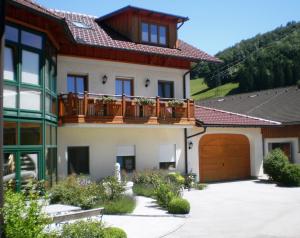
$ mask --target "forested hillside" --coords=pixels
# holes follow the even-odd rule
[[[207,85],[211,88],[231,82],[239,83],[239,92],[243,92],[266,89],[296,84],[300,79],[300,22],[290,22],[285,26],[281,26],[270,32],[264,34],[260,34],[250,39],[242,41],[232,47],[225,49],[215,55],[225,62],[217,65],[206,63],[202,63],[192,72],[192,78],[196,78],[203,77]]]

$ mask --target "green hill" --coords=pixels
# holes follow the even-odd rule
[[[220,97],[235,93],[239,86],[239,84],[237,83],[227,83],[223,85],[210,89],[205,82],[203,78],[201,78],[197,79],[191,80],[191,88],[190,93],[191,97],[195,100],[200,100],[207,99],[215,97]]]
[[[239,83],[239,88],[235,92],[244,92],[253,91],[286,86],[296,84],[300,79],[300,23],[291,22],[284,26],[279,27],[272,31],[263,34],[259,34],[252,38],[240,42],[235,45],[216,54],[224,63],[218,64],[201,63],[192,73],[192,78],[204,78],[204,82],[212,89],[220,85],[224,86],[229,83]]]

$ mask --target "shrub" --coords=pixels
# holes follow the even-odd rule
[[[170,173],[167,175],[167,179],[168,179],[172,182],[176,183],[180,185],[184,185],[185,181],[185,179],[181,174],[177,172],[178,173]]]
[[[207,184],[199,183],[195,183],[193,186],[193,188],[198,190],[202,190],[206,188],[207,188]]]
[[[103,238],[127,238],[127,237],[126,233],[122,229],[113,227],[107,227],[109,228],[104,228],[103,233]]]
[[[43,233],[45,226],[49,224],[50,221],[46,215],[41,211],[43,205],[38,202],[38,197],[35,191],[31,193],[27,189],[28,197],[23,193],[18,193],[8,190],[5,194],[5,201],[4,206],[2,211],[4,218],[4,226],[5,234],[7,238],[33,238],[31,237],[42,238],[47,237],[47,235]]]
[[[115,176],[108,176],[110,177],[106,177],[102,182],[102,184],[105,190],[105,195],[106,195],[105,199],[111,200],[115,200],[119,198],[125,191],[125,185],[123,182],[119,182]]]
[[[300,166],[298,165],[293,164],[289,164],[285,166],[281,171],[280,181],[283,185],[288,186],[300,186]]]
[[[195,184],[196,174],[192,173],[188,173],[185,177],[185,181],[184,186],[185,184],[185,188],[191,189],[194,185]]]
[[[104,191],[103,187],[95,183],[90,181],[87,177],[82,177],[70,176],[53,186],[53,187],[50,191],[50,203],[58,203],[70,205],[78,206],[84,209],[89,209],[94,207],[104,196]]]
[[[132,213],[136,205],[136,201],[134,197],[126,195],[124,195],[114,200],[106,200],[104,201],[99,205],[104,207],[104,214],[123,214]]]
[[[96,221],[80,221],[73,223],[69,224],[65,224],[62,229],[61,236],[59,237],[64,238],[99,238],[103,237],[104,231],[103,226],[100,222]]]
[[[288,160],[287,156],[284,153],[284,152],[279,149],[276,149],[267,154],[263,164],[264,171],[272,180],[276,181],[280,181],[283,168],[289,163]]]
[[[155,197],[159,205],[165,208],[167,208],[170,201],[175,197],[181,196],[180,195],[180,187],[177,185],[163,181],[160,181],[155,188]]]
[[[154,185],[150,184],[134,184],[132,189],[135,195],[149,197],[153,197],[155,194],[155,189]]]
[[[185,199],[179,198],[173,198],[170,202],[168,206],[168,212],[174,214],[188,214],[190,211],[190,206],[189,202]]]
[[[165,171],[159,170],[144,170],[146,171],[139,172],[135,172],[133,176],[133,182],[136,184],[149,184],[156,185],[159,181],[164,179],[166,175]]]

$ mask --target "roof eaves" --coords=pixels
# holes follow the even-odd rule
[[[212,108],[207,107],[203,106],[196,105],[196,107],[205,108],[203,109],[212,110],[219,112],[225,113],[238,116],[247,118],[257,120],[266,122],[276,125],[280,125],[283,123],[276,121],[274,121],[262,118],[250,116],[243,114],[231,112],[223,110]]]
[[[119,14],[128,10],[135,10],[151,12],[157,14],[159,14],[169,16],[175,18],[180,19],[182,20],[179,22],[184,22],[190,20],[188,19],[190,18],[177,15],[166,13],[158,11],[155,11],[143,8],[133,6],[130,5],[126,6],[117,10],[107,14],[96,19],[96,21],[100,21],[99,22],[107,19]]]

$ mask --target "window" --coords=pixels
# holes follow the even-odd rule
[[[173,98],[174,96],[174,83],[171,81],[158,81],[158,96],[162,97],[163,98]]]
[[[288,158],[290,162],[291,161],[292,163],[292,143],[288,142],[276,142],[274,143],[269,143],[268,146],[268,150],[271,151],[278,148],[281,149]]]
[[[150,42],[152,43],[156,43],[158,42],[158,38],[157,25],[152,24],[150,25],[151,35]]]
[[[57,130],[56,126],[51,126],[53,125],[46,124],[46,137],[45,135],[46,141],[46,145],[56,145],[57,141],[56,143],[56,128]]]
[[[176,145],[174,144],[167,144],[165,145],[160,145],[159,152],[159,165],[160,169],[165,169],[176,168]]]
[[[154,44],[166,45],[167,43],[167,27],[165,26],[155,24],[151,24],[143,22],[141,25],[141,38],[142,42],[148,42]]]
[[[159,26],[159,44],[166,45],[167,38],[166,37],[166,27],[164,26]]]
[[[46,151],[46,157],[45,155],[46,161],[46,177],[51,187],[57,180],[57,148],[47,148]]]
[[[41,92],[37,90],[31,89],[27,89],[23,88],[21,89],[20,90],[20,109],[31,110],[41,111]]]
[[[14,186],[16,185],[16,166],[16,157],[14,153],[4,153],[4,178],[3,176],[4,183],[7,183],[12,181]]]
[[[120,95],[124,94],[129,96],[133,96],[133,81],[134,80],[130,79],[117,78],[115,83],[115,91],[116,95]]]
[[[33,47],[38,49],[42,49],[42,37],[38,35],[25,31],[22,30],[21,33],[21,43],[25,45]]]
[[[19,33],[18,29],[7,25],[5,27],[5,39],[10,41],[17,42],[18,42],[18,33]]]
[[[68,75],[67,80],[67,90],[69,94],[69,92],[82,94],[85,92],[83,91],[88,91],[87,82],[87,77],[85,76],[80,76]]]
[[[7,47],[5,47],[4,58],[5,56],[4,65],[4,79],[7,80],[13,80],[15,79],[14,66],[14,55],[13,48]]]
[[[23,50],[22,53],[22,73],[21,78],[22,83],[26,83],[30,84],[39,85],[39,54],[25,50]]]
[[[144,23],[142,23],[142,37],[141,37],[143,42],[148,42],[149,40],[149,35],[148,24]]]
[[[16,87],[12,86],[10,86],[4,85],[4,89],[3,93],[4,95],[3,104],[5,108],[17,108],[17,91]]]
[[[135,156],[117,156],[117,161],[120,165],[121,170],[125,170],[126,172],[130,172],[129,173],[134,171],[135,169]]]
[[[89,147],[68,147],[68,174],[89,174]]]
[[[125,170],[127,172],[133,172],[131,171],[135,170],[135,146],[133,145],[126,145],[124,146],[118,146],[117,149],[117,162],[120,164],[121,170]]]
[[[41,145],[42,143],[42,127],[40,123],[23,122],[25,123],[20,123],[20,144],[23,145]]]
[[[3,131],[4,135],[3,140],[4,145],[17,145],[17,122],[15,122],[5,121],[4,124]]]
[[[72,22],[76,27],[88,29],[92,27],[91,26],[86,24],[86,23],[81,22],[77,21],[72,21]]]

